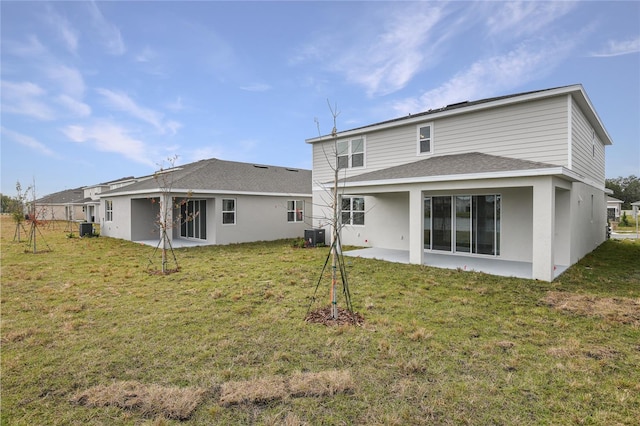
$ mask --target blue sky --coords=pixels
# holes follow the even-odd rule
[[[317,117],[322,134],[331,132],[332,118],[326,100],[339,107],[338,130],[345,130],[456,102],[579,83],[583,85],[615,144],[607,149],[607,177],[640,175],[640,2],[205,2],[1,2],[1,192],[13,196],[17,179],[26,187],[35,181],[37,196],[124,177],[148,175],[176,154],[179,164],[209,158],[305,168],[311,168],[311,148],[304,140],[318,135]]]

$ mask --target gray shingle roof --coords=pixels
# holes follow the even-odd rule
[[[76,203],[81,203],[84,196],[84,192],[82,187],[78,188],[70,189],[50,194],[36,200],[36,204],[63,204],[75,202]]]
[[[265,165],[218,160],[214,158],[171,168],[159,174],[155,178],[147,179],[107,192],[103,192],[101,196],[127,192],[155,192],[161,186],[166,188],[170,187],[176,190],[209,191],[254,192],[292,194],[311,194],[311,170]]]
[[[557,168],[557,165],[485,154],[477,152],[471,153],[437,156],[410,163],[362,174],[344,179],[340,182],[362,182],[384,180],[402,179],[435,176],[449,176],[453,175],[530,170],[545,168]]]

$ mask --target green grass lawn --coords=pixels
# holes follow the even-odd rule
[[[636,425],[640,416],[640,242],[610,240],[552,283],[346,257],[353,306],[365,319],[364,326],[327,326],[304,322],[328,249],[297,249],[288,241],[175,250],[182,271],[165,276],[148,273],[148,260],[154,248],[112,238],[68,238],[64,224],[40,228],[51,252],[25,253],[25,243],[13,242],[14,226],[9,217],[3,217],[1,243],[2,278],[1,309],[1,421],[3,425],[234,424],[337,425],[494,424],[517,425],[561,424]],[[179,421],[165,408],[173,403],[192,403],[186,420]],[[329,276],[323,278],[314,308],[328,304]],[[248,393],[234,404],[231,391]],[[337,381],[332,388],[321,381]]]

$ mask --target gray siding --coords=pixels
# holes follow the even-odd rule
[[[578,105],[572,99],[572,105],[571,109],[572,113],[572,160],[571,169],[580,175],[591,179],[599,183],[604,182],[605,176],[605,147],[603,143],[595,132]],[[595,143],[595,156],[594,153],[594,141]]]
[[[433,147],[433,155],[446,155],[476,152],[540,162],[569,167],[569,128],[568,95],[552,98],[466,113],[434,120],[427,117],[423,123],[432,123]],[[395,128],[366,133],[365,168],[354,169],[340,172],[341,178],[416,161],[428,157],[417,153],[417,128],[419,124],[413,123]],[[333,174],[322,150],[331,155],[334,151],[331,142],[318,142],[313,145],[313,180],[315,184],[333,180]]]
[[[541,162],[564,166],[568,166],[568,116],[566,96],[506,106],[448,118],[435,122],[434,152],[438,155],[458,154],[468,152],[475,152]]]

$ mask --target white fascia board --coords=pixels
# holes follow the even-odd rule
[[[524,170],[497,172],[493,172],[466,174],[450,175],[427,176],[381,180],[354,182],[341,182],[339,186],[347,188],[365,186],[389,185],[406,184],[425,183],[451,181],[509,178],[520,177],[549,176],[554,175],[564,175],[573,180],[580,180],[571,176],[573,173],[563,167],[559,166],[558,167]]]
[[[559,176],[571,182],[581,182],[603,191],[606,190],[605,186],[590,179],[584,177],[562,166],[546,168],[509,171],[466,174],[415,177],[411,178],[404,178],[355,182],[342,182],[339,184],[340,188],[356,188],[366,186],[375,186],[398,185],[428,183],[439,182],[456,181],[490,179],[502,179],[526,177],[549,176]],[[314,190],[320,190],[327,187],[320,185],[314,186]]]
[[[353,135],[397,127],[440,119],[446,117],[487,109],[534,100],[579,92],[584,102],[577,102],[582,105],[588,105],[596,118],[598,123],[601,124],[596,114],[581,85],[570,86],[521,95],[522,96],[515,96],[479,104],[430,114],[421,114],[425,111],[418,113],[422,115],[412,117],[411,114],[404,119],[400,117],[395,121],[368,126],[364,126],[357,129],[337,133],[337,139],[345,138]],[[318,137],[306,139],[305,142],[311,144],[324,141],[333,140],[332,135],[326,135]],[[604,134],[608,137],[603,127]]]

